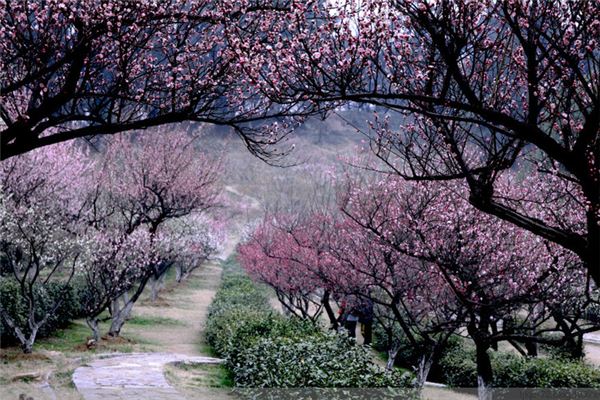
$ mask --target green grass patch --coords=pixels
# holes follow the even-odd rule
[[[181,284],[183,289],[189,290],[206,289],[210,289],[214,286],[212,283],[206,281],[202,276],[198,275],[192,275],[185,280]]]
[[[127,321],[127,324],[141,326],[163,325],[174,326],[184,326],[188,325],[185,322],[171,318],[156,316],[134,316]]]
[[[92,335],[91,331],[84,320],[76,320],[69,324],[67,328],[58,330],[49,337],[38,340],[34,346],[34,351],[41,350],[65,352],[78,352],[87,351],[85,345]],[[114,341],[102,341],[99,349],[90,349],[91,352],[97,351],[102,352],[107,350],[111,351],[128,352],[138,351],[134,345],[151,345],[155,343],[135,337],[127,333],[127,323],[124,328],[125,333],[122,338]],[[107,332],[109,328],[109,323],[100,323],[100,332]]]
[[[37,341],[34,346],[34,350],[43,350],[67,352],[74,352],[77,346],[85,345],[86,342],[91,335],[91,331],[84,321],[78,320],[73,322],[65,329],[58,330],[51,336]]]
[[[177,367],[192,374],[192,380],[193,385],[201,387],[222,388],[228,388],[233,387],[234,383],[232,374],[224,365],[205,364],[185,363],[177,364]]]
[[[218,357],[218,355],[210,345],[206,343],[204,339],[200,341],[199,340],[198,348],[200,353],[209,357]]]

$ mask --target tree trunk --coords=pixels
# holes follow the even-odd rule
[[[24,354],[28,354],[32,353],[33,345],[35,341],[39,328],[39,326],[32,327],[32,331],[29,336],[22,345],[22,349]]]
[[[158,296],[159,289],[160,284],[160,280],[152,277],[150,286],[151,288],[151,294],[150,298],[151,302],[155,302],[157,300]]]
[[[330,292],[327,290],[325,290],[322,299],[322,303],[324,307],[331,325],[331,329],[335,331],[337,331],[339,327],[338,321],[333,310],[329,301],[330,297]]]
[[[393,369],[395,362],[396,357],[399,351],[399,346],[397,345],[393,345],[387,350],[388,356],[386,366],[386,370],[390,371],[393,370]]]
[[[525,343],[525,347],[527,351],[527,355],[533,357],[537,357],[538,355],[538,346],[537,342],[532,341],[528,341]]]
[[[129,292],[125,292],[122,297],[124,305],[120,309],[119,303],[119,299],[114,300],[111,305],[111,326],[108,335],[112,337],[118,337],[121,329],[129,317],[134,304],[139,298],[143,292],[151,276],[146,276],[141,279],[131,298]]]
[[[476,352],[477,374],[478,396],[478,400],[492,400],[493,389],[492,391],[493,372],[490,358],[488,353],[489,345],[476,342]]]
[[[432,366],[433,365],[434,357],[432,353],[426,353],[419,358],[419,362],[417,370],[416,379],[416,387],[418,390],[422,389],[427,379]]]
[[[158,278],[154,277],[151,278],[151,299],[150,297],[151,302],[155,302],[157,300],[159,292],[164,289],[165,285],[166,270],[165,272],[161,274]]]
[[[17,326],[15,322],[12,318],[5,310],[0,307],[0,315],[8,327],[12,329],[13,332],[21,344],[21,348],[26,355],[32,352],[32,347],[35,340],[35,336],[39,327],[33,327],[36,329],[32,329],[32,334],[28,339],[22,330]]]
[[[179,264],[177,264],[175,268],[176,273],[176,277],[175,278],[177,283],[179,283],[182,281],[183,275],[183,266]]]
[[[31,341],[27,340],[21,345],[22,350],[24,354],[31,354],[32,352],[33,343]]]
[[[129,316],[131,312],[134,302],[129,298],[129,294],[125,293],[122,298],[123,302],[122,308],[119,304],[119,299],[113,302],[112,308],[113,312],[112,311],[111,325],[108,334],[111,337],[118,337],[122,328]]]
[[[92,331],[93,339],[97,342],[99,342],[100,338],[99,325],[98,319],[94,317],[95,318],[86,318],[86,322],[88,326]]]

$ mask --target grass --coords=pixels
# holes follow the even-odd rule
[[[230,388],[234,386],[232,374],[224,365],[189,363],[177,363],[167,367],[167,374],[170,380],[178,382],[177,386],[192,387],[225,388]]]
[[[50,351],[71,352],[76,351],[77,347],[85,344],[91,335],[91,331],[84,321],[79,320],[71,323],[67,328],[56,331],[52,336],[38,340],[34,346],[34,351],[46,350]]]
[[[162,325],[175,326],[188,326],[185,322],[181,321],[171,318],[156,316],[134,316],[127,321],[127,324],[133,325],[144,326]]]
[[[209,357],[218,357],[218,356],[212,347],[206,343],[204,338],[202,337],[200,341],[199,340],[199,344],[198,348],[200,353]]]
[[[58,330],[48,337],[37,340],[34,346],[34,353],[38,353],[48,351],[75,355],[102,352],[111,351],[127,353],[137,351],[143,351],[147,346],[156,344],[140,337],[133,332],[128,328],[128,324],[132,324],[131,329],[135,326],[146,326],[160,323],[174,325],[183,323],[169,318],[157,317],[133,317],[134,322],[129,321],[125,326],[121,337],[114,339],[102,340],[96,348],[86,349],[86,343],[91,337],[92,333],[84,320],[76,320],[70,323],[66,328]],[[109,323],[100,323],[100,332],[107,332],[109,327]]]
[[[21,393],[33,398],[48,398],[39,390],[39,383],[46,379],[56,393],[58,399],[81,399],[74,386],[72,379],[73,371],[84,361],[86,357],[73,358],[59,352],[50,352],[38,350],[31,354],[23,354],[19,348],[12,348],[2,349],[0,356],[1,363],[0,368],[0,398],[7,399],[20,398]]]

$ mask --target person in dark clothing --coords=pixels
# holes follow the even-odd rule
[[[346,330],[350,338],[356,338],[356,332],[357,324],[359,320],[359,316],[358,309],[354,304],[355,302],[353,298],[350,297],[345,299],[341,302],[339,311],[340,317],[340,322]]]
[[[352,311],[347,314],[344,322],[344,326],[345,328],[348,332],[349,337],[354,338],[356,338],[356,330],[357,324],[359,320],[359,316],[352,312]]]
[[[361,332],[363,336],[364,340],[363,345],[370,345],[372,342],[373,311],[373,302],[369,299],[363,299],[361,303],[359,315],[359,321],[361,325]]]

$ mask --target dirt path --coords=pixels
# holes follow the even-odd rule
[[[100,355],[89,363],[76,369],[73,375],[73,382],[85,400],[150,398],[155,399],[179,399],[190,398],[189,390],[176,390],[165,377],[165,366],[177,362],[185,362],[199,364],[217,364],[223,361],[209,356],[209,351],[204,341],[204,331],[208,309],[220,283],[221,273],[221,262],[227,259],[234,252],[239,239],[239,233],[235,232],[230,236],[221,253],[212,261],[206,263],[194,271],[187,280],[180,284],[173,283],[159,294],[157,301],[151,303],[147,298],[134,307],[132,317],[137,320],[137,324],[126,324],[123,330],[123,336],[130,335],[149,343],[150,349],[156,352],[145,353]],[[223,391],[201,388],[206,390],[196,390],[193,398],[204,399],[222,398]],[[258,208],[257,200],[250,198],[250,209]],[[227,187],[228,191],[234,192],[234,189]]]
[[[202,341],[204,326],[208,309],[220,281],[221,268],[218,261],[213,261],[197,269],[185,282],[161,295],[156,303],[145,301],[135,307],[133,317],[140,321],[149,321],[149,326],[131,324],[124,329],[123,335],[132,335],[150,343],[151,348],[159,352],[131,354],[115,354],[100,356],[86,365],[76,369],[73,375],[73,382],[85,400],[150,398],[155,399],[182,399],[186,398],[168,382],[164,375],[164,367],[170,363],[183,361],[206,364],[212,364],[222,362],[218,359],[207,357]],[[163,321],[156,325],[153,321]]]
[[[203,340],[204,326],[208,309],[220,281],[221,271],[220,262],[216,259],[195,270],[189,278],[177,287],[168,288],[154,304],[146,300],[134,308],[133,317],[139,321],[148,321],[148,325],[130,324],[125,326],[122,334],[134,336],[149,343],[150,348],[158,352],[145,353],[101,355],[86,365],[76,369],[73,375],[73,382],[85,400],[150,398],[155,399],[182,399],[187,398],[171,385],[164,376],[164,369],[167,364],[184,361],[195,363],[210,364],[221,363],[219,359],[208,357]],[[233,250],[234,246],[229,244],[221,256],[226,259]]]
[[[130,334],[150,343],[156,343],[157,350],[162,352],[182,354],[190,356],[196,356],[207,355],[202,341],[205,322],[208,310],[220,281],[221,269],[218,261],[212,261],[195,270],[189,278],[179,286],[161,294],[155,303],[146,300],[134,307],[133,316],[137,318],[145,319],[151,323],[153,320],[165,322],[156,324],[129,326],[124,332],[125,336]]]

